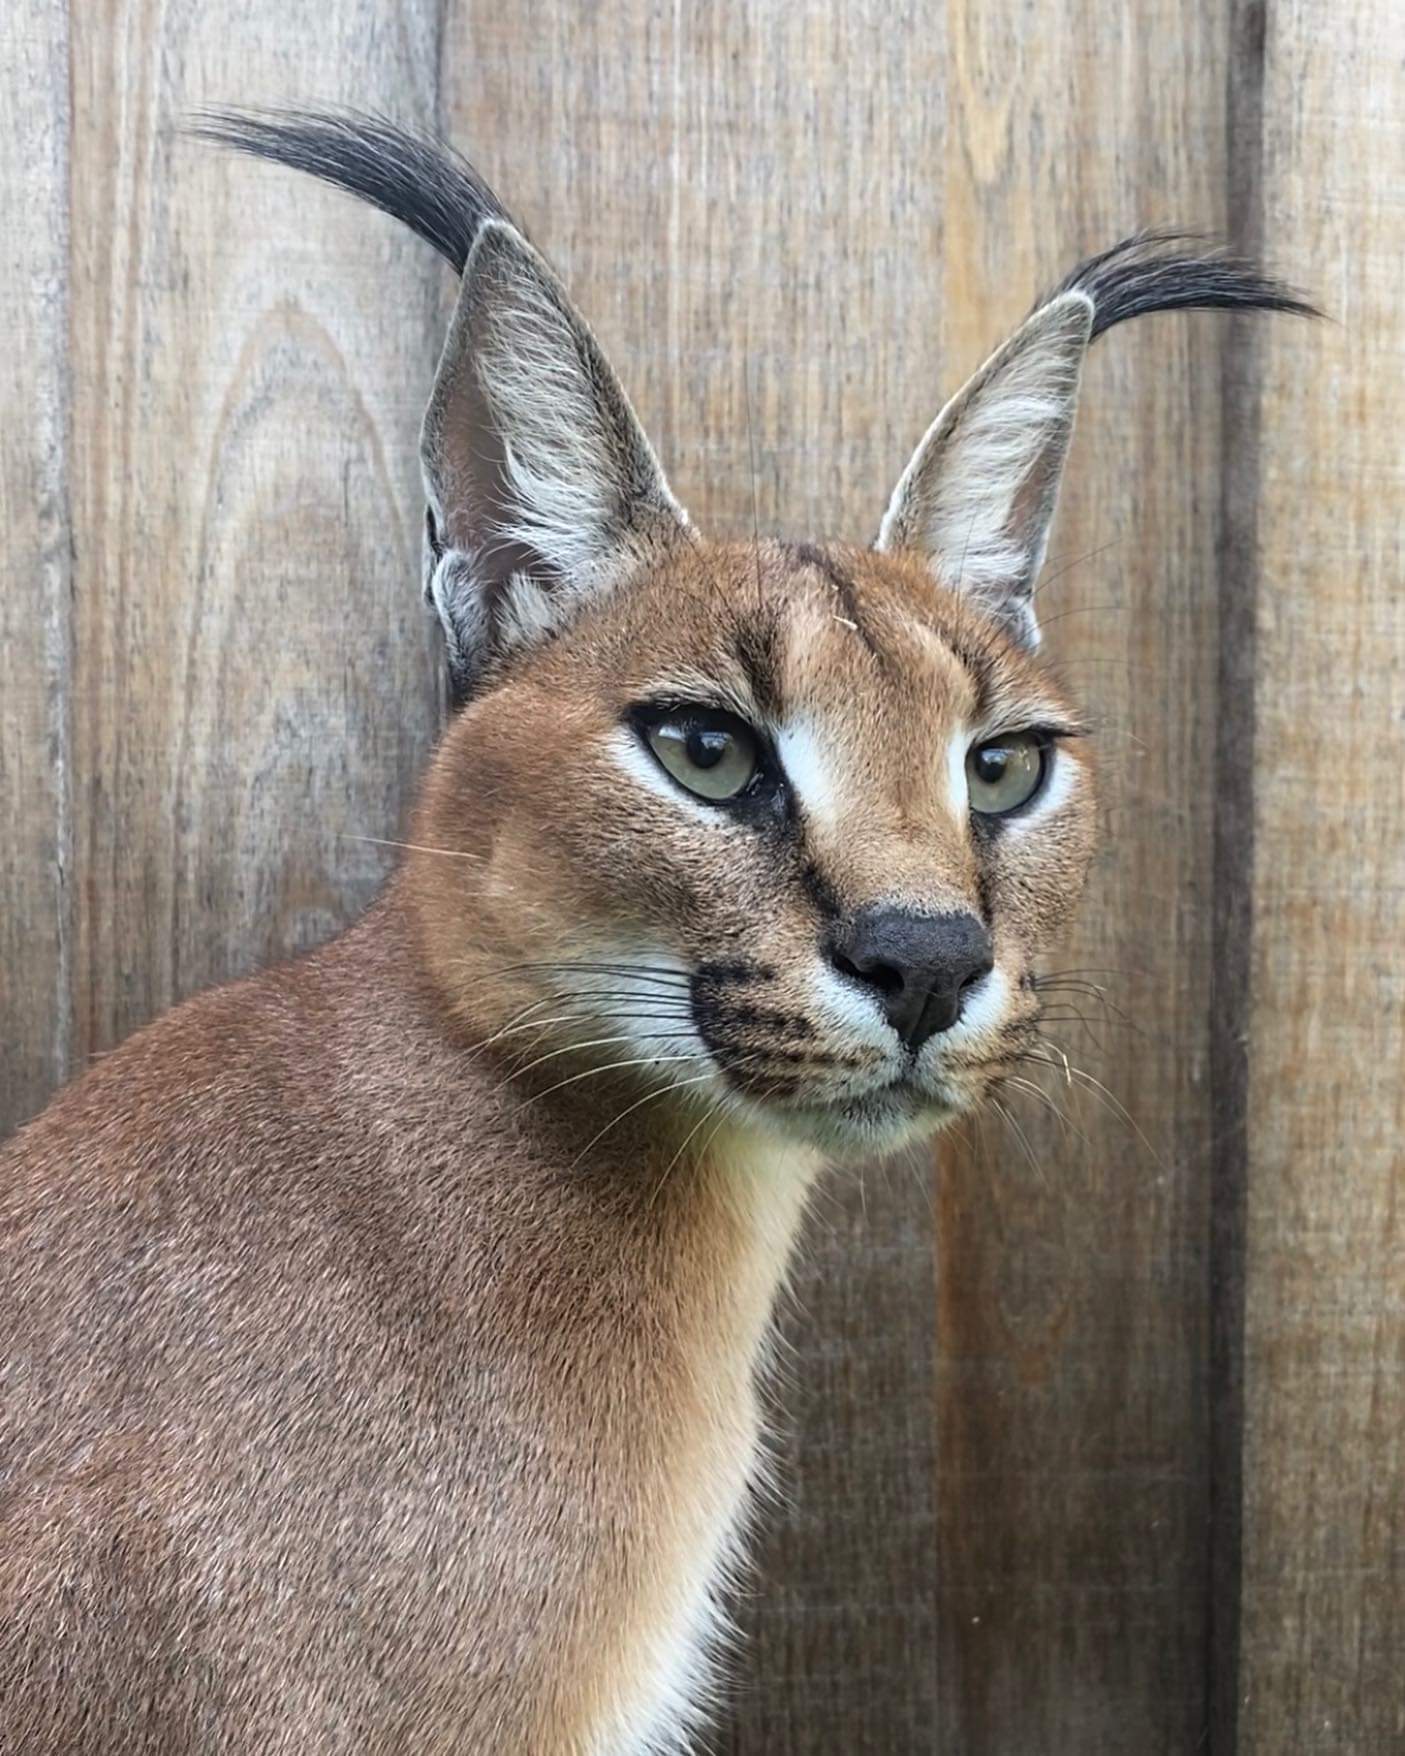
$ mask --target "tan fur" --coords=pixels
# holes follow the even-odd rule
[[[978,1103],[1030,1047],[1038,1008],[1032,963],[1077,901],[1093,846],[1093,765],[1069,705],[1035,659],[1034,596],[1090,339],[1129,316],[1186,306],[1308,309],[1244,264],[1181,255],[1172,236],[1135,237],[1081,265],[938,416],[889,501],[876,550],[704,542],[691,526],[611,367],[555,272],[464,163],[376,118],[219,112],[203,133],[349,188],[413,225],[463,276],[420,440],[426,495],[424,588],[440,619],[457,714],[424,781],[400,870],[364,921],[311,957],[181,1006],[93,1068],[0,1154],[0,1748],[4,1756],[467,1756],[655,1756],[687,1750],[714,1691],[727,1588],[761,1461],[758,1395],[773,1305],[822,1156],[855,1157],[921,1138]],[[1009,773],[1043,778],[1016,815],[980,815],[1000,777],[975,746],[1022,733]],[[755,786],[723,807],[698,797],[728,772],[712,739],[767,754]]]
[[[807,983],[820,929],[815,873],[845,909],[881,898],[987,909],[1010,998],[1003,1018],[950,1057],[952,1105],[976,1103],[1017,1050],[1035,1001],[1021,980],[1080,889],[1093,819],[1085,744],[1064,747],[1077,784],[1053,818],[983,854],[946,797],[943,752],[954,729],[977,734],[980,672],[988,719],[1010,726],[1069,710],[1036,665],[911,558],[677,542],[466,708],[450,727],[421,794],[404,863],[381,902],[350,933],[297,963],[186,1003],[97,1065],[13,1141],[0,1160],[0,1304],[6,1323],[0,1425],[0,1747],[12,1756],[48,1753],[594,1752],[681,1748],[705,1667],[708,1608],[757,1456],[757,1364],[818,1151],[788,1121],[876,1058],[817,1015]],[[749,711],[817,725],[843,778],[837,826],[783,845],[740,832],[634,780],[615,755],[624,710],[651,689],[708,677],[742,705],[752,696],[738,641],[765,655],[775,698]],[[669,1062],[577,1077],[622,1060],[649,1029],[651,987],[559,967],[618,960],[632,946],[690,969],[714,960],[754,966],[736,1022],[735,1104],[713,1082],[669,1092]]]
[[[686,1751],[715,1691],[727,1593],[762,1456],[758,1396],[776,1295],[821,1157],[856,1157],[923,1137],[978,1103],[1030,1047],[1038,1008],[1032,965],[1078,899],[1094,841],[1093,765],[1069,705],[1035,658],[1034,595],[1090,338],[1132,315],[1184,306],[1307,307],[1242,264],[1181,256],[1170,238],[1135,238],[1081,265],[946,406],[890,499],[876,551],[703,541],[691,526],[601,349],[558,278],[472,171],[422,141],[366,117],[224,115],[207,133],[348,187],[413,224],[464,276],[423,428],[426,594],[440,616],[458,712],[423,783],[401,868],[365,920],[309,958],[181,1006],[89,1071],[0,1154],[0,1751],[6,1756],[468,1756],[655,1756]],[[693,781],[720,756],[708,737],[767,752],[756,786],[723,808],[665,771],[659,719],[696,709]],[[1023,732],[1011,772],[1044,776],[1021,812],[995,820],[976,745]]]

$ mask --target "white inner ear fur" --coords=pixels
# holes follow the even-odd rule
[[[472,365],[501,442],[507,490],[493,524],[497,539],[531,549],[559,576],[586,584],[609,558],[614,533],[630,491],[645,485],[648,498],[683,522],[687,521],[617,382],[586,364],[596,345],[582,321],[572,313],[548,269],[523,240],[505,232],[500,240],[482,239],[474,251],[499,242],[499,260],[512,266],[510,275],[495,269],[478,330],[478,346]]]
[[[518,572],[512,575],[496,602],[497,637],[504,651],[520,645],[529,645],[546,635],[560,619],[560,606],[553,603],[552,593],[530,575]]]
[[[879,530],[879,550],[910,549],[925,553],[943,585],[973,596],[985,608],[1014,624],[1031,645],[1038,639],[1027,602],[1043,556],[1076,405],[1078,383],[1092,325],[1093,303],[1085,293],[1067,292],[1037,311],[944,408],[917,448],[895,490]]]
[[[583,600],[609,589],[645,558],[687,531],[688,523],[617,379],[547,263],[510,225],[492,220],[481,228],[470,255],[422,431],[421,458],[434,535],[427,547],[426,588],[446,627],[456,671],[467,676],[494,651],[535,643],[571,618]]]

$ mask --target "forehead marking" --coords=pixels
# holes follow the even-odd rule
[[[736,655],[749,684],[757,708],[766,715],[775,719],[781,712],[781,666],[778,631],[774,616],[769,613],[756,613],[736,626]]]
[[[975,696],[975,716],[979,721],[988,717],[995,696],[998,679],[998,669],[993,653],[974,640],[968,639],[954,628],[943,628],[940,633],[934,633],[934,637],[942,649],[961,666],[973,684]]]
[[[787,545],[787,552],[797,564],[820,573],[831,585],[838,601],[838,619],[854,632],[871,655],[881,664],[886,663],[886,655],[881,651],[861,609],[858,591],[853,577],[836,558],[814,544],[801,542]]]

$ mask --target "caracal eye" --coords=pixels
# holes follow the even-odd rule
[[[757,736],[740,718],[717,710],[700,708],[681,710],[646,727],[646,742],[662,767],[680,784],[701,798],[717,803],[733,800],[744,791],[755,777],[760,763]]]
[[[1048,759],[1048,744],[1033,733],[1018,733],[1000,737],[972,747],[966,759],[970,807],[981,815],[1004,815],[1027,803],[1037,791],[1044,776]]]

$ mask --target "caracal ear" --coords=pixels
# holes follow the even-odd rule
[[[584,603],[610,589],[625,574],[685,537],[688,523],[617,379],[550,266],[510,223],[495,219],[482,225],[471,250],[422,430],[421,458],[428,500],[425,590],[444,624],[455,690],[465,695],[494,661],[554,634]]]
[[[1022,645],[1033,648],[1040,639],[1032,608],[1034,583],[1043,559],[1074,420],[1081,369],[1093,330],[1094,302],[1085,292],[1067,290],[1036,311],[945,407],[920,443],[895,490],[879,531],[877,549],[917,551],[926,557],[943,585],[971,596]]]
[[[1072,428],[1082,363],[1090,341],[1123,321],[1164,310],[1263,311],[1318,316],[1310,302],[1250,263],[1214,249],[1205,254],[1186,248],[1204,241],[1177,231],[1148,231],[1133,235],[1081,263],[946,407],[921,442],[893,495],[876,544],[882,550],[911,550],[926,556],[942,584],[971,595],[1025,647],[1039,642],[1032,602]]]

